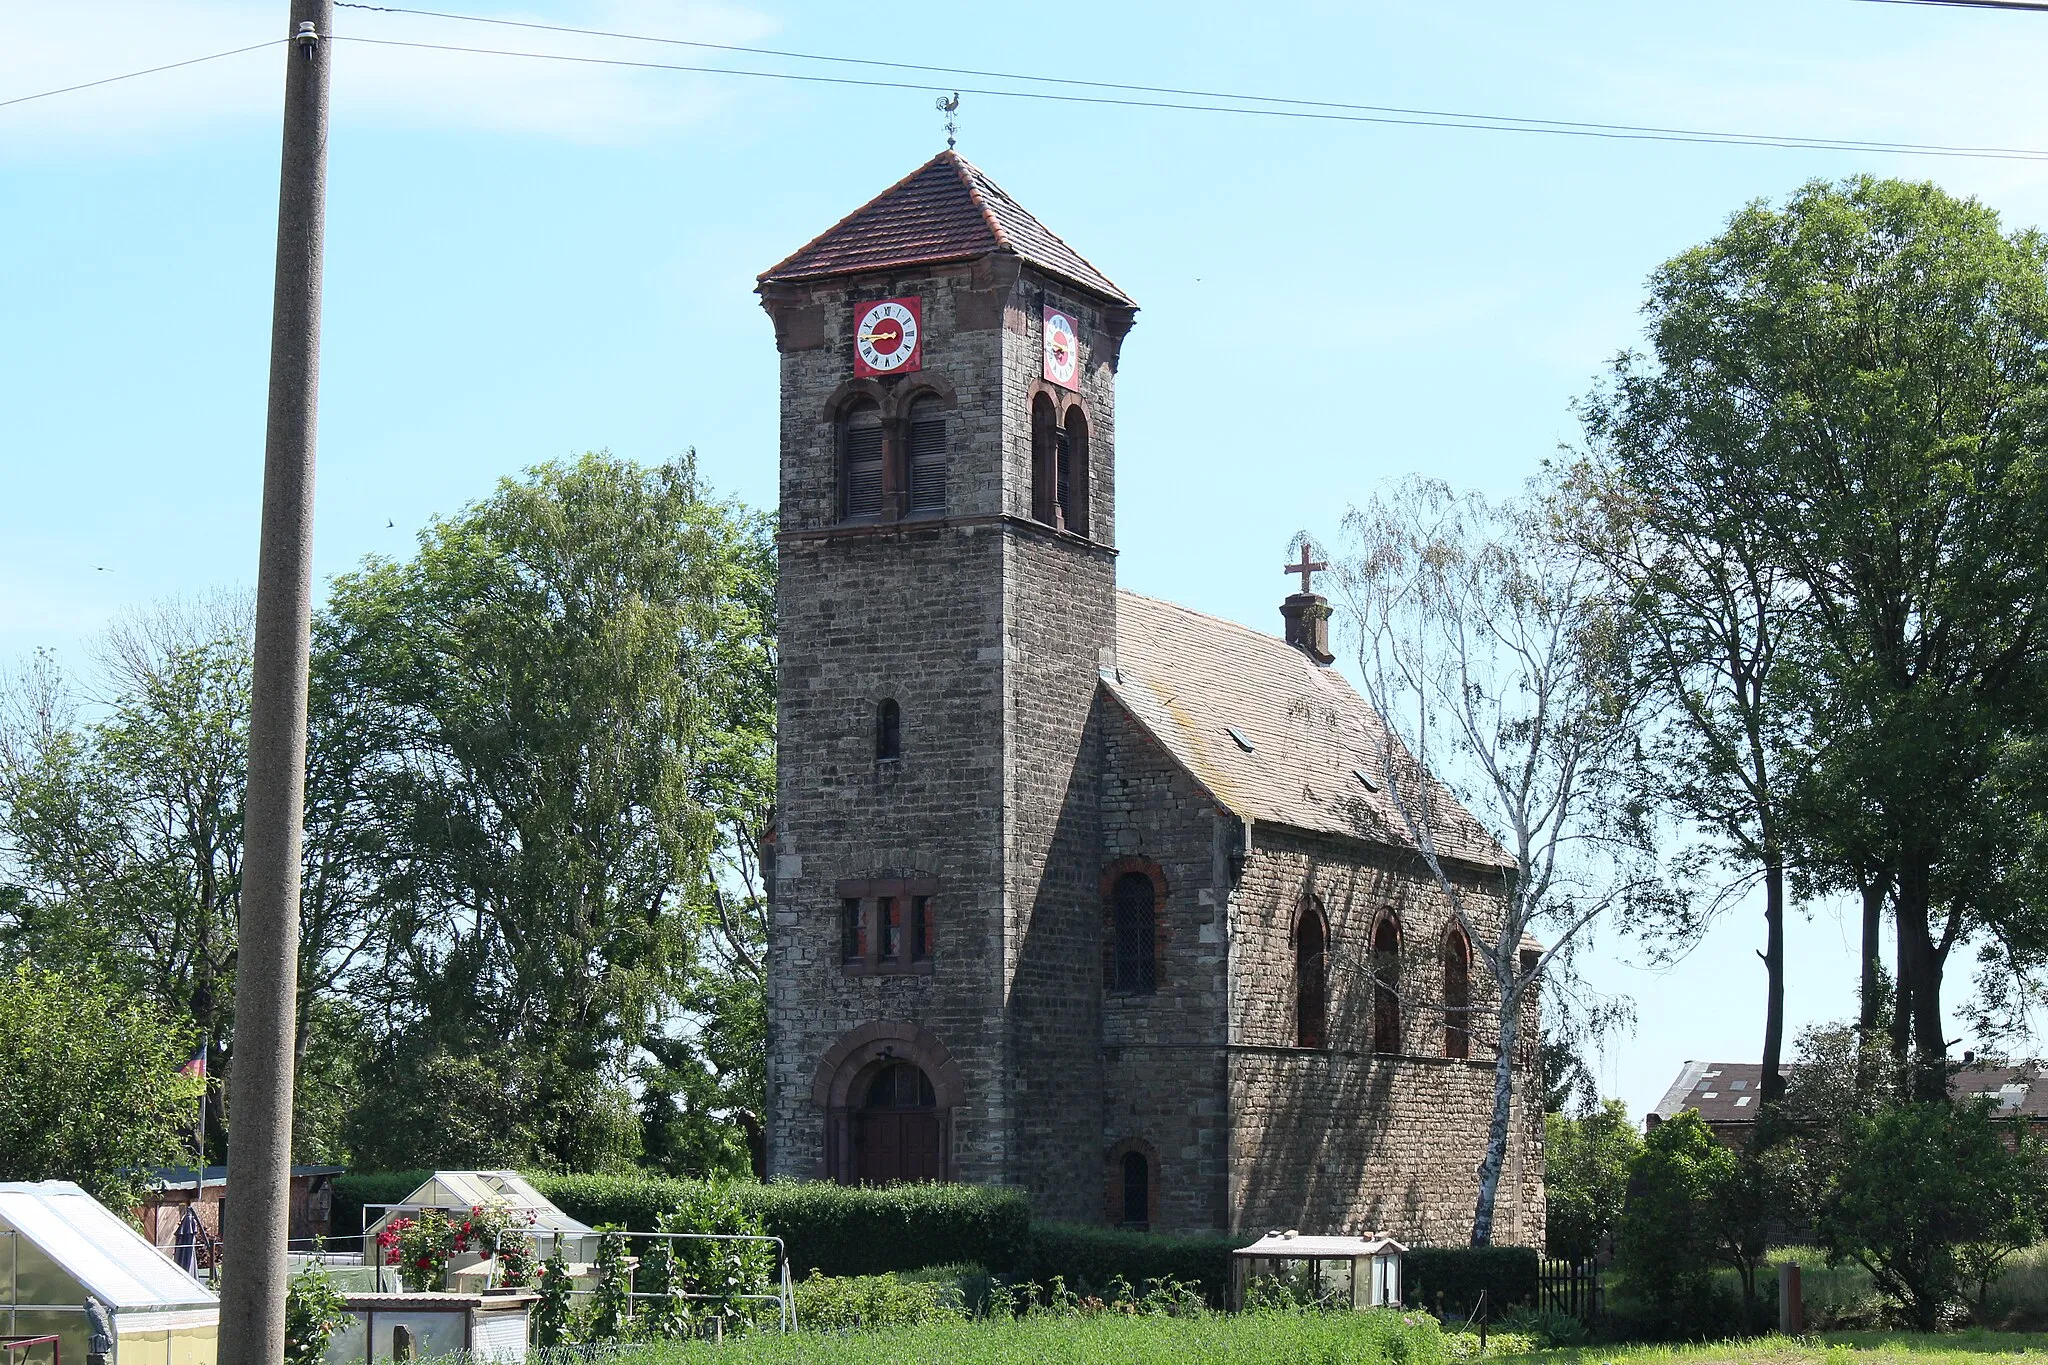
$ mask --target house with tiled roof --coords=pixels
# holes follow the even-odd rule
[[[1760,1063],[1686,1061],[1658,1103],[1644,1116],[1645,1132],[1685,1111],[1694,1111],[1722,1143],[1737,1149],[1749,1144],[1760,1104],[1763,1069]],[[1950,1080],[1950,1095],[1958,1101],[1976,1099],[1986,1102],[1995,1118],[2026,1120],[2027,1130],[2037,1137],[2048,1137],[2048,1065],[2040,1061],[1980,1061],[1968,1052]],[[1798,1071],[1796,1063],[1780,1067],[1780,1074],[1790,1081]]]
[[[781,380],[778,786],[768,976],[770,1173],[857,1183],[943,1178],[1020,1186],[1044,1217],[1181,1231],[1386,1230],[1408,1242],[1466,1242],[1491,1106],[1498,1006],[1388,795],[1386,763],[1408,761],[1370,706],[1331,664],[1328,603],[1305,577],[1271,634],[1116,587],[1115,376],[1137,306],[1110,278],[965,159],[944,152],[761,274],[758,291],[774,326]],[[1533,1244],[1542,1234],[1541,1090],[1534,1066],[1522,1065],[1495,1239]],[[1427,785],[1431,837],[1489,916],[1513,863],[1447,789]]]

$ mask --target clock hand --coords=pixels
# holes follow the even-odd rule
[[[859,339],[869,341],[891,340],[900,339],[901,332],[863,332],[859,334]]]

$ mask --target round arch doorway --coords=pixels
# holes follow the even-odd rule
[[[877,1068],[866,1084],[860,1108],[851,1116],[855,1183],[877,1185],[908,1181],[937,1181],[944,1177],[942,1127],[932,1080],[910,1061],[890,1061]]]
[[[928,1031],[907,1021],[881,1020],[860,1025],[844,1033],[822,1057],[814,1075],[812,1095],[825,1124],[817,1176],[842,1184],[959,1179],[952,1151],[954,1117],[967,1100],[966,1076],[942,1042]]]

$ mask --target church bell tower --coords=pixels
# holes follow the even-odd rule
[[[778,790],[768,985],[769,1172],[850,1182],[932,1178],[1023,1185],[1051,1216],[1095,1216],[1101,1123],[1101,839],[1096,772],[1097,685],[1115,641],[1115,371],[1136,306],[1110,281],[971,164],[945,151],[759,277],[781,360]]]

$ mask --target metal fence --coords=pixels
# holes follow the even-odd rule
[[[1544,1311],[1566,1314],[1590,1326],[1604,1313],[1604,1290],[1597,1265],[1590,1261],[1576,1263],[1562,1260],[1545,1260],[1540,1263],[1538,1279],[1538,1307]]]

